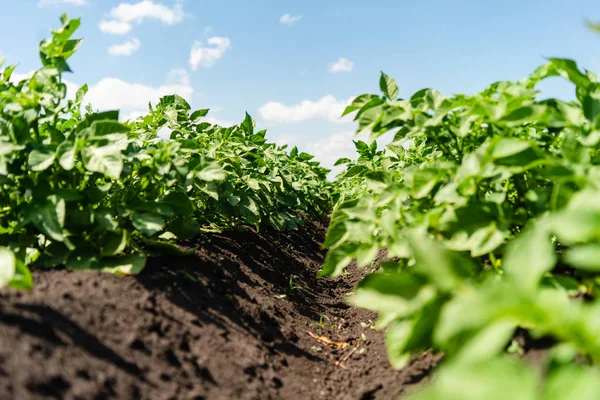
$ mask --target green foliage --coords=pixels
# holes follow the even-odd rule
[[[600,23],[596,22],[587,21],[586,23],[589,29],[594,32],[599,33],[600,33]]]
[[[385,328],[390,361],[397,369],[408,363],[410,356],[431,348],[445,353],[445,364],[432,386],[413,398],[418,399],[551,399],[600,397],[596,365],[600,360],[600,301],[597,301],[600,264],[600,84],[593,73],[581,70],[573,60],[552,58],[526,78],[516,82],[502,81],[494,83],[480,93],[447,97],[432,89],[423,89],[408,99],[398,98],[396,82],[382,72],[380,84],[383,96],[365,94],[358,96],[343,114],[353,113],[358,125],[357,134],[368,133],[371,143],[355,140],[357,159],[340,159],[337,165],[345,165],[333,193],[334,206],[325,246],[329,249],[321,275],[337,276],[355,259],[359,267],[369,266],[384,249],[389,257],[381,262],[380,268],[361,281],[351,299],[352,304],[379,312],[378,328]],[[532,368],[517,360],[503,358],[517,328],[527,329],[533,337],[550,336],[558,342],[553,351],[567,347],[587,361],[575,368],[572,357],[561,365],[548,365],[547,377],[541,385]],[[575,84],[576,100],[568,102],[557,99],[539,99],[538,82],[557,75]],[[386,133],[393,133],[394,139],[381,150],[373,140]],[[582,385],[570,388],[569,379]]]
[[[71,39],[81,21],[62,15],[61,27],[40,44],[40,56],[43,67],[28,78],[16,83],[9,79],[15,66],[6,67],[0,76],[0,286],[9,285],[20,289],[32,287],[28,266],[54,267],[61,264],[74,269],[91,268],[123,275],[135,274],[143,269],[147,255],[160,253],[181,254],[170,242],[199,235],[203,232],[229,229],[239,225],[259,226],[265,223],[279,229],[296,229],[302,222],[299,212],[313,218],[322,215],[330,210],[330,185],[326,180],[327,171],[307,153],[290,152],[265,140],[265,131],[255,130],[255,123],[247,113],[241,125],[225,128],[202,121],[209,110],[192,111],[185,99],[175,95],[164,96],[144,117],[121,124],[118,111],[96,112],[84,103],[87,85],[82,86],[74,99],[67,99],[62,74],[70,71],[67,61],[81,44],[81,39]],[[165,140],[158,137],[159,130],[171,130],[170,140]]]
[[[499,358],[482,362],[454,364],[443,367],[432,385],[406,398],[410,400],[477,400],[481,399],[500,400],[514,398],[525,400],[565,400],[574,399],[589,400],[596,399],[600,389],[597,369],[566,365],[550,368],[547,378],[542,384],[534,369],[528,367],[524,364],[507,358]]]
[[[42,68],[16,84],[11,79],[15,66],[6,66],[0,74],[0,285],[29,290],[33,282],[28,266],[94,269],[126,276],[141,272],[149,255],[160,254],[184,256],[193,252],[173,245],[176,240],[245,225],[269,224],[278,229],[295,229],[302,222],[299,212],[314,218],[333,211],[325,245],[329,250],[321,274],[338,276],[354,259],[360,267],[370,266],[384,249],[389,258],[360,282],[350,300],[353,304],[379,312],[376,328],[385,329],[390,362],[400,369],[413,355],[429,348],[445,352],[445,362],[431,385],[412,395],[412,399],[535,399],[550,400],[599,398],[600,326],[600,145],[600,84],[595,75],[567,59],[551,58],[524,80],[496,82],[478,94],[446,96],[432,89],[422,89],[407,99],[400,98],[397,83],[383,72],[378,83],[383,95],[364,94],[355,98],[342,114],[354,113],[358,134],[369,133],[368,141],[354,140],[358,158],[337,160],[336,165],[346,165],[333,188],[326,180],[327,171],[308,154],[270,143],[248,113],[239,125],[226,128],[203,121],[208,109],[194,110],[178,95],[165,96],[137,120],[120,123],[118,111],[96,112],[84,103],[87,85],[82,86],[74,99],[67,99],[63,73],[71,72],[67,62],[82,42],[72,38],[81,21],[61,16],[62,26],[39,45]],[[533,338],[552,337],[556,343],[540,373],[507,350],[517,328],[526,329]],[[575,86],[576,100],[540,99],[536,86],[549,77],[563,77]],[[374,139],[391,132],[394,139],[381,150]],[[170,131],[170,140],[159,139],[158,132]],[[299,289],[289,277],[289,292]]]

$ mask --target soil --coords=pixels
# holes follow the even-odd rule
[[[308,222],[300,231],[280,233],[265,228],[259,232],[249,229],[209,236],[198,242],[194,256],[152,258],[142,273],[132,277],[120,277],[95,271],[71,271],[60,269],[34,271],[35,287],[31,292],[21,292],[7,288],[0,290],[0,391],[2,399],[357,399],[393,399],[412,390],[429,377],[440,358],[429,353],[417,357],[403,370],[393,370],[388,361],[382,333],[368,326],[377,318],[374,313],[350,307],[344,301],[365,272],[352,267],[344,277],[333,279],[316,279],[325,254],[321,247],[325,229],[322,223]]]

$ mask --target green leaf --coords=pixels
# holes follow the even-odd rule
[[[564,260],[570,265],[578,269],[590,271],[600,271],[600,244],[594,243],[590,244],[584,244],[567,250],[564,255]]]
[[[478,257],[492,252],[500,246],[505,241],[507,234],[496,227],[496,222],[491,222],[491,223],[483,227],[477,229],[469,236],[466,231],[460,231],[453,235],[451,239],[447,244],[447,248],[458,251],[470,251],[472,257]]]
[[[339,158],[334,164],[334,166],[337,166],[345,164],[353,162],[352,161],[352,160],[348,158]]]
[[[174,234],[179,238],[185,238],[189,239],[194,237],[198,235],[200,231],[201,226],[195,219],[185,218],[175,218],[168,226],[167,229]]]
[[[8,285],[15,275],[16,267],[17,262],[15,254],[9,249],[5,247],[0,247],[0,288]]]
[[[124,251],[129,241],[129,236],[127,231],[123,230],[116,232],[106,232],[103,237],[101,244],[101,256],[113,256],[118,254]]]
[[[433,340],[433,334],[439,321],[441,311],[447,302],[447,299],[443,296],[437,296],[425,304],[415,315],[412,333],[404,347],[404,351],[413,354],[417,354],[430,349],[435,346]]]
[[[64,242],[68,247],[70,245],[63,231],[64,221],[66,211],[65,206],[65,201],[62,199],[55,198],[57,199],[51,199],[42,205],[37,205],[33,206],[26,211],[27,218],[35,225],[38,230],[50,238],[60,242]]]
[[[314,156],[310,154],[305,152],[301,152],[298,156],[298,158],[304,161],[308,161],[313,159],[314,157]]]
[[[15,273],[13,277],[9,282],[9,286],[15,289],[22,290],[31,290],[33,286],[33,279],[31,273],[29,269],[22,261],[17,259],[15,266],[16,266]]]
[[[159,240],[143,239],[146,249],[150,249],[154,254],[159,255],[170,255],[180,257],[184,257],[192,255],[195,253],[196,248],[185,249],[185,250],[181,248],[175,244],[164,240]]]
[[[68,255],[68,259],[65,263],[66,267],[70,269],[76,270],[97,269],[103,266],[99,261],[95,255],[84,250],[78,251],[72,252]]]
[[[159,101],[159,107],[163,107],[166,109],[170,107],[171,108],[177,111],[182,111],[185,113],[191,109],[189,103],[182,97],[176,94],[172,95],[167,95],[162,97]]]
[[[121,145],[113,144],[102,146],[90,146],[82,148],[82,156],[85,167],[88,171],[101,173],[114,179],[119,179],[123,168],[123,157],[121,151],[122,150]]]
[[[555,266],[556,258],[554,246],[551,241],[547,225],[542,221],[531,227],[514,240],[508,245],[505,257],[503,261],[503,267],[507,276],[511,278],[517,286],[526,291],[532,292],[538,287],[541,277]]]
[[[117,232],[119,227],[118,221],[115,218],[110,212],[105,209],[99,209],[94,211],[93,215],[93,219],[102,230]],[[98,192],[102,192],[99,189]],[[100,199],[97,201],[101,201],[101,197]]]
[[[507,400],[507,398],[523,400],[538,400],[537,391],[538,384],[534,370],[521,361],[501,358],[474,363],[455,363],[447,365],[438,371],[435,381],[430,385],[406,397],[407,400]]]
[[[111,120],[98,120],[91,123],[91,132],[92,136],[96,137],[100,137],[117,133],[125,133],[129,132],[129,128],[125,125],[121,123]]]
[[[402,272],[398,273],[379,273],[368,275],[361,281],[349,299],[351,304],[385,314],[389,313],[393,313],[399,317],[406,317],[420,310],[422,306],[431,300],[435,294],[435,289],[430,285],[426,285],[425,279],[407,272]]]
[[[500,165],[515,167],[517,168],[516,173],[527,170],[533,166],[538,165],[545,162],[545,155],[538,150],[531,142],[524,140],[512,138],[501,138],[493,147],[492,156],[495,160],[495,164]]]
[[[10,79],[17,65],[14,65],[6,67],[3,73],[3,80],[6,82],[10,81]],[[4,61],[4,60],[1,55],[0,58],[0,65],[1,67]]]
[[[85,96],[89,90],[89,88],[87,84],[84,84],[77,90],[76,95],[76,102],[79,103],[83,101]]]
[[[320,277],[335,277],[339,276],[348,265],[352,262],[353,258],[353,251],[349,251],[346,247],[342,246],[342,247],[332,250],[330,250],[327,254],[322,268],[318,275]]]
[[[73,169],[75,164],[75,146],[73,142],[66,141],[61,143],[58,147],[56,152],[59,163],[63,169],[69,171]]]
[[[379,252],[380,248],[378,244],[367,246],[360,246],[356,251],[356,260],[358,268],[363,268],[371,264],[376,258]]]
[[[568,276],[560,275],[556,275],[549,273],[542,278],[541,287],[550,287],[558,289],[565,291],[569,295],[577,295],[579,291],[579,281],[575,278]]]
[[[29,168],[33,171],[42,171],[50,167],[53,163],[56,157],[56,153],[48,148],[40,148],[32,150],[29,154],[28,161]]]
[[[542,395],[540,400],[596,400],[600,394],[600,381],[597,369],[591,368],[587,368],[577,365],[567,365],[550,373]]]
[[[98,112],[86,114],[86,121],[91,125],[94,121],[109,122],[111,121],[118,122],[119,118],[119,110],[110,110],[108,111]],[[120,126],[120,124],[116,126]]]
[[[596,91],[587,95],[583,96],[582,102],[584,115],[589,121],[594,121],[600,113],[600,91]]]
[[[415,199],[422,199],[428,196],[436,186],[443,176],[439,172],[432,169],[414,169],[411,171],[406,170],[405,178],[407,186],[411,188],[411,196]]]
[[[582,88],[587,89],[590,83],[590,80],[585,74],[581,73],[575,61],[568,59],[553,58],[549,58],[549,60],[557,70],[559,75],[564,77],[572,82],[577,86]]]
[[[589,212],[582,210],[566,210],[553,216],[553,230],[561,242],[567,245],[579,243],[594,239],[600,238],[600,214]]]
[[[196,121],[203,117],[204,117],[208,114],[209,110],[210,109],[199,109],[201,110],[197,110],[191,113],[190,118],[191,121],[194,122],[198,122]]]
[[[133,226],[137,229],[144,235],[150,237],[162,230],[165,224],[163,219],[159,216],[155,214],[138,212],[134,212],[132,216],[132,222]]]
[[[381,103],[381,99],[378,96],[374,95],[363,94],[355,98],[350,105],[346,107],[341,116],[342,117],[352,112],[360,109],[364,106],[372,102]]]
[[[229,194],[227,196],[227,200],[230,205],[235,206],[241,201],[241,197],[239,195]]]
[[[514,335],[516,327],[514,321],[504,321],[500,320],[486,326],[473,337],[469,340],[456,356],[456,360],[462,363],[469,363],[480,362],[495,357],[503,352],[507,344]]]
[[[192,215],[194,211],[194,205],[190,198],[186,193],[179,191],[171,192],[161,200],[160,199],[160,204],[164,204],[170,207],[174,215],[185,216],[187,217]]]
[[[498,121],[504,124],[510,126],[517,126],[521,125],[525,122],[529,122],[536,121],[546,111],[545,107],[537,105],[533,105],[529,106],[524,106],[512,111],[507,115],[504,116]]]
[[[255,124],[251,116],[246,112],[244,120],[241,124],[240,126],[244,131],[247,135],[251,135],[255,132],[254,131]]]
[[[566,158],[570,161],[577,163],[585,162],[586,157],[588,152],[586,148],[577,140],[577,138],[573,132],[568,132],[565,136],[561,149],[564,156]]]
[[[256,201],[249,197],[244,197],[238,204],[239,208],[243,216],[247,219],[250,224],[254,225],[259,223],[261,218],[260,209]]]
[[[356,220],[356,219],[364,221],[376,221],[376,211],[369,207],[365,207],[355,206],[356,207],[341,209],[340,212],[345,214],[351,219]]]
[[[531,143],[525,140],[518,139],[514,138],[503,138],[494,145],[492,155],[496,159],[500,159],[510,157],[525,151],[531,147]]]
[[[205,181],[217,181],[225,179],[226,176],[223,170],[217,163],[211,162],[198,172],[197,175],[198,179]]]
[[[388,358],[391,365],[394,369],[402,369],[407,365],[411,358],[411,354],[405,351],[406,345],[409,340],[414,328],[414,320],[397,320],[387,326],[385,333],[385,342],[388,354]]]
[[[447,250],[439,243],[435,242],[424,235],[413,230],[408,237],[410,247],[416,262],[414,268],[415,272],[425,275],[443,291],[450,291],[455,290],[463,285],[464,280],[473,275],[477,268],[468,260],[461,257],[457,254]]]
[[[102,271],[105,272],[123,276],[131,275],[135,275],[141,272],[145,266],[146,262],[146,256],[139,254],[134,254],[122,257],[113,257],[102,260],[103,266]]]
[[[363,141],[357,140],[353,140],[353,142],[357,151],[357,152],[362,153],[369,152],[369,147],[367,143]]]
[[[398,95],[398,88],[396,82],[391,78],[387,75],[385,73],[381,72],[380,80],[379,84],[381,90],[389,100],[395,100]]]
[[[589,29],[596,33],[600,33],[600,23],[588,21],[586,21],[586,24]]]
[[[326,248],[332,249],[339,246],[341,244],[347,239],[348,239],[350,234],[344,222],[333,222],[329,225],[325,241],[323,245]]]

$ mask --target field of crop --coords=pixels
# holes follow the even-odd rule
[[[256,399],[567,400],[600,399],[600,83],[595,75],[567,59],[551,58],[523,80],[495,82],[479,94],[447,96],[426,88],[403,100],[394,79],[381,73],[381,94],[360,94],[345,110],[357,123],[356,158],[337,160],[345,169],[331,183],[327,170],[309,154],[269,142],[248,113],[239,125],[226,128],[203,121],[209,110],[194,110],[178,95],[165,96],[141,118],[121,123],[118,111],[98,112],[84,103],[87,86],[80,87],[74,99],[67,98],[63,75],[70,72],[67,62],[82,43],[73,37],[81,22],[62,15],[62,26],[40,45],[41,69],[22,81],[10,79],[15,66],[5,66],[0,75],[0,363],[0,391],[8,398]],[[538,83],[556,76],[573,83],[577,100],[539,99]],[[374,139],[391,132],[395,137],[380,150]],[[158,138],[164,128],[172,132],[169,139]]]

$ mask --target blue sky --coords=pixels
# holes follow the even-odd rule
[[[167,92],[178,92],[188,99],[194,108],[211,108],[211,121],[230,123],[240,121],[247,110],[274,141],[291,143],[313,153],[327,165],[352,152],[353,122],[336,118],[351,97],[367,92],[376,94],[380,69],[395,78],[400,88],[400,96],[405,97],[424,87],[432,87],[445,94],[477,92],[495,80],[522,78],[550,56],[573,58],[584,68],[600,73],[600,37],[586,30],[584,19],[600,20],[600,2],[593,0],[416,1],[390,0],[269,0],[239,1],[171,0],[21,0],[2,2],[3,17],[0,26],[0,53],[11,63],[20,63],[17,72],[26,73],[38,68],[37,44],[47,35],[51,26],[58,26],[60,13],[83,17],[78,35],[86,40],[70,63],[74,73],[66,77],[75,87],[87,82],[91,87],[90,100],[96,108],[121,108],[123,116],[132,116],[144,111],[146,103]],[[572,87],[556,79],[543,85],[544,92],[555,97],[573,98]]]

